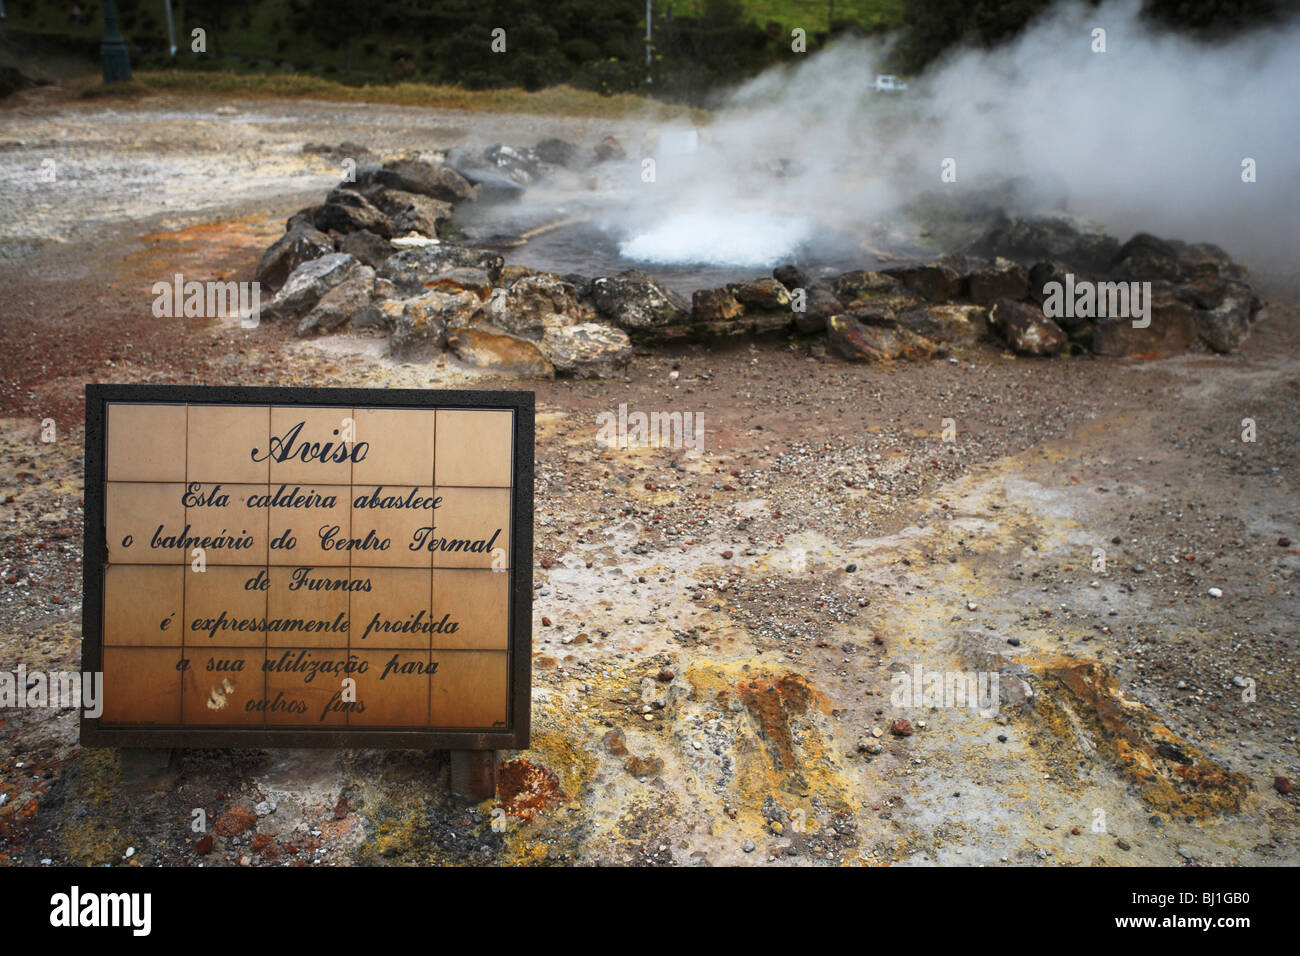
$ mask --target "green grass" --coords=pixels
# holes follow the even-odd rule
[[[741,0],[742,10],[761,27],[769,22],[776,22],[787,28],[801,26],[810,31],[827,30],[832,4],[827,0]],[[904,0],[836,0],[833,4],[835,21],[851,20],[866,28],[899,26],[902,21]],[[674,16],[697,16],[704,6],[703,0],[673,0],[672,7]]]
[[[514,88],[477,91],[413,82],[362,86],[348,85],[320,77],[291,74],[268,75],[184,70],[164,71],[137,71],[132,82],[106,86],[96,77],[88,76],[67,83],[68,90],[86,99],[133,99],[160,93],[205,94],[231,97],[308,99],[478,111],[619,118],[637,115],[666,119],[688,115],[698,123],[708,119],[702,111],[672,106],[632,94],[605,95],[561,85],[534,92]]]

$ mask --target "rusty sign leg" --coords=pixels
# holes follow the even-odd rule
[[[453,795],[461,798],[480,801],[495,797],[497,782],[497,756],[495,751],[487,750],[451,750],[450,754],[451,762],[451,790]]]

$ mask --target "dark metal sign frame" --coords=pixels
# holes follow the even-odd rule
[[[490,750],[528,748],[530,739],[532,628],[535,401],[533,392],[498,390],[447,390],[87,384],[86,388],[85,437],[83,616],[82,671],[102,672],[104,575],[107,558],[105,522],[107,404],[112,403],[246,405],[481,410],[513,410],[514,414],[508,643],[510,688],[506,729],[459,730],[289,729],[284,730],[168,727],[161,728],[101,726],[101,719],[81,716],[81,743],[85,746],[176,748],[237,747],[283,747]]]

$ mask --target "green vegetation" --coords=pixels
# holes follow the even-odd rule
[[[410,82],[478,89],[520,88],[532,91],[560,84],[607,95],[646,91],[645,0],[372,0],[173,0],[177,57],[169,55],[163,0],[118,0],[121,29],[131,48],[134,69],[151,72],[169,69],[322,76],[349,86]],[[715,85],[739,81],[791,56],[789,30],[798,25],[806,30],[809,51],[843,30],[878,31],[899,23],[904,0],[655,0],[650,90],[660,99],[693,101]],[[84,57],[93,67],[102,26],[101,0],[79,0],[77,7],[62,0],[9,0],[5,32],[38,38]],[[506,54],[492,51],[493,29],[505,28]],[[203,55],[192,52],[192,31],[205,30]]]
[[[877,34],[897,31],[900,41],[886,70],[913,75],[954,45],[971,42],[990,48],[1015,36],[1054,0],[654,0],[652,61],[645,65],[645,0],[173,0],[177,56],[169,55],[164,0],[118,0],[121,29],[131,48],[133,68],[150,74],[149,85],[180,89],[182,82],[159,71],[194,71],[234,76],[305,77],[329,80],[329,96],[345,96],[344,88],[366,88],[364,98],[375,99],[375,84],[429,84],[441,90],[429,95],[444,98],[452,85],[467,90],[535,91],[560,86],[608,96],[648,93],[661,100],[698,103],[715,87],[740,81],[792,57],[790,30],[803,27],[809,53],[842,33]],[[36,63],[38,74],[63,57],[96,69],[103,14],[100,0],[7,0],[8,19],[0,22],[0,62]],[[1285,0],[1144,0],[1144,13],[1158,23],[1213,37],[1260,23],[1279,13]],[[493,50],[493,30],[505,29],[505,53]],[[205,30],[203,54],[191,50],[194,30]],[[209,90],[239,87],[233,80],[199,84]],[[285,89],[301,87],[285,78]]]

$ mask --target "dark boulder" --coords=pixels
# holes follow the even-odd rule
[[[483,309],[483,302],[472,293],[432,290],[407,300],[400,315],[396,320],[390,344],[390,353],[399,358],[427,357],[443,347],[451,330],[466,327]]]
[[[728,326],[744,315],[744,307],[727,288],[697,290],[692,294],[691,319],[693,325],[707,326],[711,325]]]
[[[777,312],[785,313],[787,324],[790,317],[790,295],[785,286],[776,279],[765,277],[742,282],[728,284],[726,288],[745,308],[747,312],[752,311]]]
[[[540,342],[540,351],[558,374],[584,378],[609,378],[620,375],[634,352],[628,335],[620,329],[597,323],[581,323],[576,325],[547,327]]]
[[[796,288],[807,288],[811,282],[811,278],[794,264],[788,264],[776,267],[773,271],[773,277],[792,293]]]
[[[401,295],[416,295],[447,269],[464,267],[484,270],[492,282],[496,282],[505,263],[499,254],[452,244],[437,244],[403,250],[388,258],[378,271],[379,275],[393,282]]]
[[[995,302],[989,313],[990,324],[1003,338],[1012,349],[1020,354],[1036,356],[1050,356],[1058,354],[1068,342],[1067,334],[1053,321],[1045,316],[1036,306],[1007,299],[1002,299]]]
[[[551,137],[541,140],[533,150],[535,157],[542,162],[562,167],[573,168],[581,166],[580,150],[577,145],[555,137]]]
[[[525,187],[498,170],[473,168],[458,168],[464,178],[474,186],[477,191],[477,200],[482,203],[494,203],[515,200],[524,194]]]
[[[947,263],[937,262],[929,264],[906,266],[883,270],[883,274],[899,280],[905,289],[930,302],[945,302],[955,298],[960,294],[962,286],[962,274]]]
[[[827,321],[827,344],[831,351],[850,361],[867,361],[888,362],[899,358],[922,360],[942,353],[940,345],[901,326],[892,319],[870,309],[857,313],[848,313],[832,316]]]
[[[395,252],[389,241],[365,229],[347,234],[340,243],[340,251],[350,254],[369,267],[377,268]]]
[[[988,311],[984,306],[954,304],[914,306],[895,313],[893,317],[899,326],[940,345],[972,345],[986,337],[989,330]]]
[[[369,198],[374,206],[389,218],[389,236],[403,236],[413,232],[426,237],[435,238],[439,235],[439,227],[452,219],[453,207],[450,203],[419,194],[381,186]]]
[[[989,257],[1003,256],[1023,263],[1057,259],[1078,271],[1102,272],[1110,267],[1120,249],[1119,241],[1092,225],[1067,216],[1016,218],[1004,216],[971,246],[972,254]]]
[[[1115,356],[1164,357],[1183,353],[1196,346],[1199,338],[1196,309],[1176,296],[1171,286],[1165,283],[1153,284],[1152,301],[1148,304],[1149,314],[1143,319],[1112,317],[1095,319],[1092,324],[1092,348],[1097,354]]]
[[[843,312],[847,306],[834,294],[832,282],[824,280],[814,280],[806,287],[796,287],[792,292],[792,303],[791,307],[796,330],[802,334],[813,334],[823,331],[830,316]]]
[[[1110,271],[1117,278],[1136,281],[1153,280],[1178,281],[1181,277],[1181,268],[1177,251],[1172,244],[1149,234],[1138,233],[1122,246]]]
[[[329,193],[324,204],[315,210],[314,226],[323,232],[331,231],[344,234],[364,229],[386,238],[392,235],[390,224],[386,216],[359,192],[348,189],[335,189]]]
[[[295,330],[298,337],[336,331],[362,313],[371,304],[374,282],[374,272],[369,266],[362,266],[347,279],[327,292],[299,322]]]
[[[474,187],[456,170],[446,165],[411,159],[400,159],[388,162],[374,173],[374,181],[381,185],[408,192],[415,193],[452,204],[471,198],[475,195]]]
[[[457,328],[448,332],[447,345],[460,361],[470,366],[499,372],[528,377],[551,379],[555,377],[555,369],[542,352],[538,342],[518,337],[497,329],[472,325]]]
[[[1199,337],[1214,351],[1224,353],[1234,352],[1240,348],[1249,334],[1258,305],[1251,288],[1243,283],[1224,282],[1225,288],[1214,306],[1199,309],[1196,313],[1196,325]]]
[[[1002,298],[1017,300],[1026,298],[1029,288],[1029,273],[1022,265],[1004,257],[996,257],[991,261],[977,266],[970,271],[967,277],[967,293],[971,301],[979,305],[989,305]]]
[[[644,341],[659,338],[674,338],[690,334],[690,306],[678,293],[660,285],[643,272],[629,270],[612,277],[601,277],[593,280],[591,286],[591,299],[600,314],[628,332],[634,341]]]
[[[880,272],[859,270],[842,274],[833,281],[833,292],[848,310],[878,305],[894,309],[902,308],[919,303],[920,298],[905,288],[899,279]]]
[[[334,252],[334,243],[329,237],[301,219],[293,219],[291,228],[265,251],[256,269],[255,279],[270,292],[275,292],[282,287],[290,274],[302,263]]]
[[[261,318],[271,321],[299,319],[308,312],[332,289],[350,278],[364,267],[351,255],[344,253],[332,253],[304,262],[294,270],[271,302],[261,313]]]
[[[502,144],[494,144],[484,151],[483,158],[486,165],[499,171],[516,182],[525,185],[532,184],[540,178],[541,173],[539,158],[532,148],[520,147],[513,147]]]

